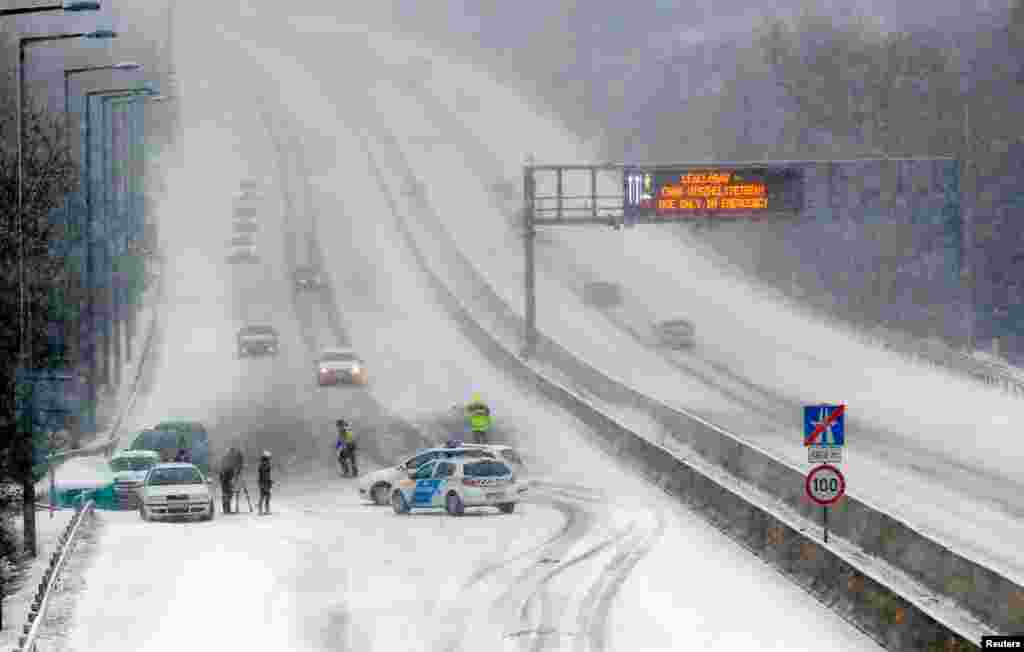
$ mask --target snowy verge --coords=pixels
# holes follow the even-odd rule
[[[853,542],[837,540],[834,536],[830,555],[864,575],[871,578],[895,599],[900,596],[914,609],[950,631],[971,640],[980,640],[980,636],[991,630],[948,597],[941,597],[920,582],[882,560],[867,554]],[[630,438],[650,446],[651,433],[656,436],[657,420],[636,410],[623,410],[620,406],[602,405],[600,411],[594,404],[602,403],[593,396],[586,397],[568,388],[572,383],[567,379],[552,379],[562,375],[541,364],[516,362],[555,394],[562,394],[576,413],[588,412],[606,427],[597,430],[619,432],[616,447],[621,454],[628,448]],[[437,286],[449,295],[449,301],[465,320],[469,320],[495,344],[501,348],[507,360],[516,360],[511,344],[514,340],[508,332],[496,335],[483,325],[496,319],[492,306],[475,307],[455,297],[472,296],[478,300],[484,290],[457,293],[448,288],[466,284],[465,279],[446,271],[445,257],[434,238],[425,237],[421,230],[424,220],[402,219],[407,235],[426,271],[435,278]],[[815,532],[813,521],[774,497],[737,477],[685,446],[689,456],[681,460],[690,475],[696,473],[795,532]],[[406,180],[404,195],[418,197],[416,184],[411,182],[405,170],[391,176]],[[659,447],[662,458],[679,459],[667,449]],[[739,449],[748,447],[734,437],[731,444]],[[695,417],[690,417],[706,428],[714,428]],[[648,431],[648,436],[639,435],[633,430]],[[396,195],[394,182],[388,196]],[[375,170],[383,177],[380,168],[374,163]],[[382,179],[383,189],[387,190],[387,181]],[[398,208],[392,199],[392,210]],[[422,203],[416,212],[422,214]],[[728,438],[727,432],[718,432]],[[614,411],[616,417],[607,416]]]

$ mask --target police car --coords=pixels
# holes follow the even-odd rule
[[[361,498],[370,500],[379,505],[385,505],[389,502],[392,487],[424,464],[437,459],[466,456],[474,458],[497,458],[496,452],[485,446],[477,445],[471,447],[468,445],[463,447],[442,447],[420,450],[414,455],[402,461],[395,466],[387,467],[361,476],[358,480],[358,491]]]
[[[391,503],[396,514],[405,515],[414,509],[445,509],[450,515],[459,516],[464,514],[466,508],[481,507],[496,507],[504,514],[512,513],[516,505],[527,490],[526,486],[517,481],[511,468],[505,463],[495,459],[470,459],[460,457],[434,460],[423,465],[396,484],[391,493]]]

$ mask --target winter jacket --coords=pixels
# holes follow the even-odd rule
[[[260,489],[265,491],[269,491],[273,483],[271,479],[271,466],[269,460],[262,460],[258,468],[258,481]]]
[[[479,403],[474,403],[466,406],[465,410],[471,430],[475,432],[485,432],[490,428],[491,422],[490,410],[486,405]]]

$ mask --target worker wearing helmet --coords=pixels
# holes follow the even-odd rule
[[[491,424],[491,411],[479,394],[474,394],[470,403],[465,406],[465,411],[466,417],[469,427],[472,432],[475,443],[486,443],[486,435],[490,428]]]
[[[258,471],[258,480],[260,492],[260,496],[258,504],[259,514],[264,515],[270,514],[270,494],[273,483],[271,479],[271,453],[268,451],[264,451],[261,456]]]

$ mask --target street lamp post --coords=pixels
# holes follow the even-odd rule
[[[86,294],[86,309],[87,373],[88,399],[90,427],[96,429],[96,416],[95,409],[98,396],[97,388],[98,362],[96,352],[96,292],[98,284],[96,280],[95,229],[93,189],[92,97],[127,96],[146,94],[157,94],[153,90],[145,88],[120,88],[92,91],[85,93],[85,115],[83,120],[84,138],[83,160],[86,215],[85,239],[86,243],[86,276],[88,288]]]
[[[7,9],[0,10],[0,17],[56,11],[75,12],[100,10],[100,3],[93,1],[74,1],[56,4]]]
[[[77,38],[110,38],[117,35],[110,30],[98,30],[93,32],[69,33],[23,37],[18,39],[17,120],[17,204],[16,227],[18,241],[19,327],[19,364],[26,372],[31,366],[31,337],[28,331],[27,310],[27,281],[25,271],[24,202],[24,145],[25,69],[26,48],[33,44]],[[22,479],[23,489],[24,545],[27,554],[33,557],[37,555],[35,524],[35,493],[31,475],[32,433],[33,428],[29,426],[21,434],[22,454],[25,458],[27,469]],[[82,10],[95,9],[94,3],[63,3],[60,9]]]
[[[72,148],[71,125],[71,90],[70,83],[72,77],[90,72],[107,70],[116,71],[137,71],[143,69],[140,64],[132,62],[119,62],[112,64],[87,66],[65,69],[63,78],[64,88],[64,122],[69,148]],[[75,224],[74,232],[77,241],[84,232],[84,225],[74,218],[70,196],[65,202],[65,219],[68,226]],[[78,340],[81,344],[81,335],[82,329],[78,318],[75,323],[74,333],[78,333]],[[83,348],[80,344],[76,347],[78,352],[77,360],[81,363]],[[77,442],[80,432],[80,423],[75,429],[75,441]]]

